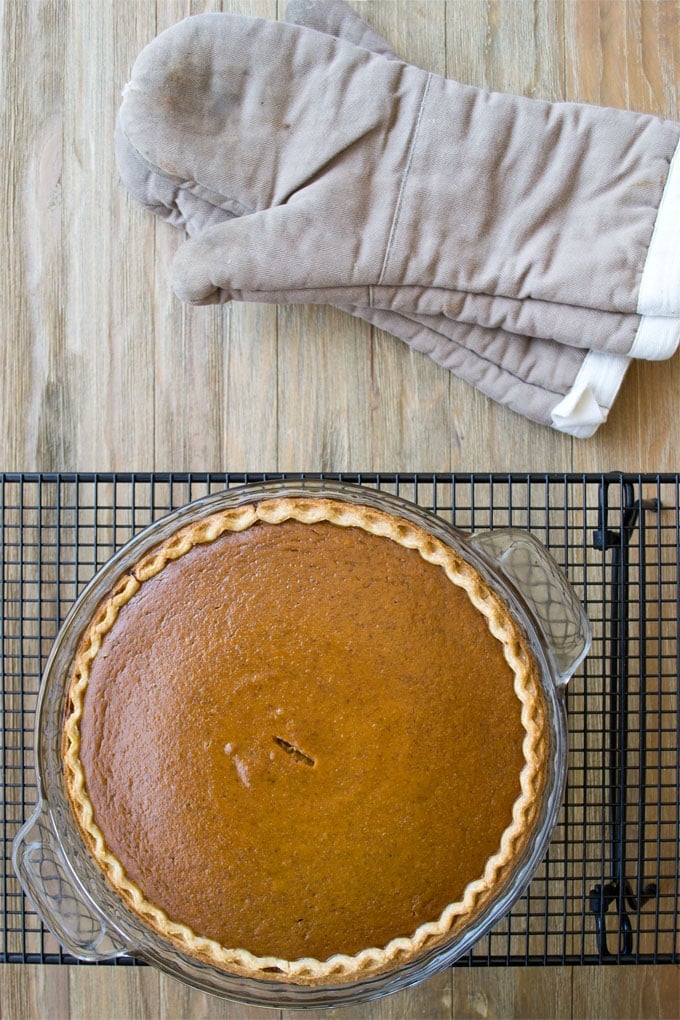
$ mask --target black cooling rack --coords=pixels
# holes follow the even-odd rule
[[[572,581],[589,614],[594,636],[591,654],[569,683],[567,699],[571,749],[567,791],[560,821],[545,861],[526,894],[500,926],[478,944],[461,965],[502,965],[676,962],[680,959],[678,930],[680,829],[678,678],[680,671],[680,528],[678,475],[447,475],[361,474],[326,475],[400,494],[469,531],[508,526],[529,529],[546,544]],[[12,838],[36,801],[32,745],[34,716],[41,673],[55,635],[74,598],[99,567],[136,531],[174,508],[210,492],[247,482],[279,477],[275,474],[8,474],[0,475],[0,555],[2,562],[2,731],[0,750],[3,777],[0,962],[72,963],[26,902],[10,865]]]

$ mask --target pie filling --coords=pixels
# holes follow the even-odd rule
[[[381,511],[331,500],[281,498],[219,512],[185,527],[137,563],[102,603],[83,636],[72,673],[64,743],[65,779],[73,812],[90,851],[114,888],[143,922],[190,954],[233,972],[305,982],[336,981],[386,969],[445,939],[480,911],[526,843],[542,793],[545,713],[536,667],[525,639],[499,599],[470,565],[421,528]]]

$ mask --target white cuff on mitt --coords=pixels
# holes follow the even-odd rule
[[[591,350],[586,356],[570,390],[554,408],[551,413],[551,425],[557,430],[582,439],[591,437],[597,429],[606,419],[630,363],[631,358]]]

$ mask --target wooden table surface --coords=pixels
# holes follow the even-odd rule
[[[133,205],[118,182],[113,156],[113,123],[121,92],[136,54],[159,31],[187,14],[212,9],[282,18],[284,4],[275,0],[226,0],[220,3],[181,0],[0,0],[2,18],[0,111],[3,144],[0,210],[4,253],[0,285],[0,468],[7,470],[279,470],[500,471],[679,470],[680,359],[632,366],[606,425],[590,440],[579,441],[538,426],[500,407],[399,341],[329,308],[245,306],[199,309],[184,308],[170,291],[169,266],[181,235]],[[471,84],[538,97],[593,102],[680,118],[680,4],[672,0],[372,0],[355,5],[405,58]],[[678,1017],[678,971],[672,967],[563,968],[451,970],[417,988],[373,1005],[340,1011],[345,1017]],[[262,1017],[271,1013],[230,1004],[184,987],[154,970],[5,965],[0,976],[0,1014],[3,1018]]]

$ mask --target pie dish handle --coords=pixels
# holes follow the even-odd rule
[[[85,889],[72,872],[56,837],[46,805],[42,801],[15,836],[12,851],[12,864],[27,898],[47,927],[68,952],[78,959],[92,961],[106,960],[128,953],[129,946],[120,934],[111,930],[110,924],[93,904]]]
[[[592,637],[589,621],[574,589],[555,560],[542,543],[528,532],[510,528],[473,534],[470,539],[471,543],[493,560],[502,573],[519,592],[535,618],[545,642],[557,685],[565,685],[589,651]]]

